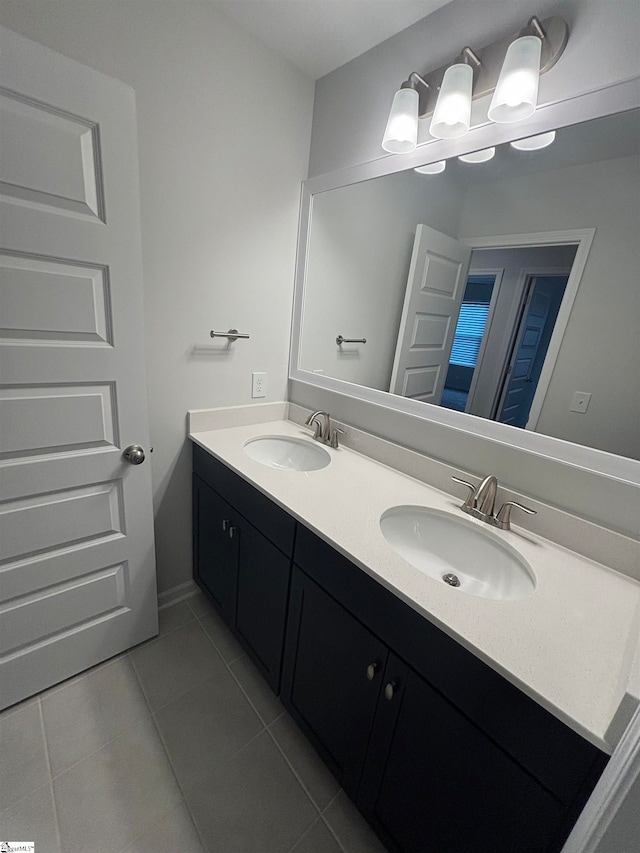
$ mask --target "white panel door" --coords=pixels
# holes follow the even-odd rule
[[[467,279],[471,250],[460,242],[425,225],[417,225],[390,386],[390,393],[439,405],[444,386],[458,317]]]
[[[149,450],[144,369],[142,279],[134,92],[128,87],[0,27],[2,58],[0,101],[0,622],[0,707],[6,707],[157,634],[157,617],[150,463],[133,465],[123,460],[123,449],[134,442]]]

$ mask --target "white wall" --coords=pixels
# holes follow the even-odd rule
[[[388,391],[405,291],[417,223],[425,224],[452,236],[458,234],[463,193],[451,184],[435,183],[410,171],[319,194],[314,198],[313,225],[309,253],[300,366],[306,370],[321,370],[329,376]],[[336,346],[335,340],[337,333],[347,337],[366,337],[366,344]]]
[[[546,232],[595,227],[596,232],[537,426],[538,432],[633,458],[640,459],[640,434],[638,427],[640,392],[640,336],[637,329],[640,316],[640,242],[640,161],[637,156],[586,164],[473,188],[467,194],[461,222],[461,237],[537,232],[542,221]],[[586,415],[569,412],[570,396],[579,389],[593,394]]]
[[[159,590],[165,590],[191,579],[190,448],[185,440],[186,409],[249,403],[252,370],[268,372],[268,400],[284,399],[285,393],[300,181],[306,176],[314,84],[206,2],[147,0],[55,0],[5,0],[0,8],[3,25],[128,84],[136,90],[138,120],[145,299],[145,325],[149,398]],[[228,350],[224,341],[205,352],[194,347],[212,344],[208,330],[232,327],[251,334],[250,341],[238,341]]]

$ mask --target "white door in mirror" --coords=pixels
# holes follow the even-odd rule
[[[471,250],[460,241],[424,225],[417,225],[415,238],[396,350],[389,389],[391,393],[439,405],[445,383],[457,320],[465,289]]]

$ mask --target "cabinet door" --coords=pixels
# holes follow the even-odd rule
[[[286,556],[249,523],[243,520],[240,528],[235,629],[249,651],[268,683],[275,692],[279,691],[281,666],[289,588],[290,558]]]
[[[230,537],[230,530],[234,525],[233,511],[229,505],[195,475],[193,479],[194,566],[194,576],[210,595],[226,619],[230,622],[235,606],[235,595],[238,553],[238,536]]]
[[[291,604],[286,645],[281,698],[348,793],[355,795],[361,774],[388,651],[384,645],[347,611],[295,566],[292,577]]]
[[[392,655],[383,682],[396,682],[391,699],[381,698],[358,800],[360,807],[390,844],[405,853],[495,853],[502,850],[511,853],[541,853],[548,850],[564,816],[564,807],[427,683]]]

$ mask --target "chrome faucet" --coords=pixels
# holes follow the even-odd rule
[[[338,434],[345,435],[344,431],[336,427],[332,429],[331,426],[330,415],[326,412],[322,411],[318,411],[313,413],[306,419],[305,424],[314,428],[314,439],[330,446],[335,449],[339,447]]]
[[[488,475],[476,486],[453,475],[451,479],[469,488],[469,494],[460,509],[478,519],[504,530],[510,530],[510,516],[511,508],[515,507],[528,514],[536,514],[536,511],[514,501],[506,501],[497,513],[495,513],[495,504],[498,483],[495,475]]]
[[[314,427],[314,434],[313,438],[324,443],[327,443],[330,435],[330,417],[328,413],[323,411],[317,411],[312,414],[305,420],[305,425]]]
[[[475,506],[480,518],[491,517],[494,515],[495,505],[495,501],[497,493],[497,478],[492,475],[487,475],[478,486],[475,493]]]

